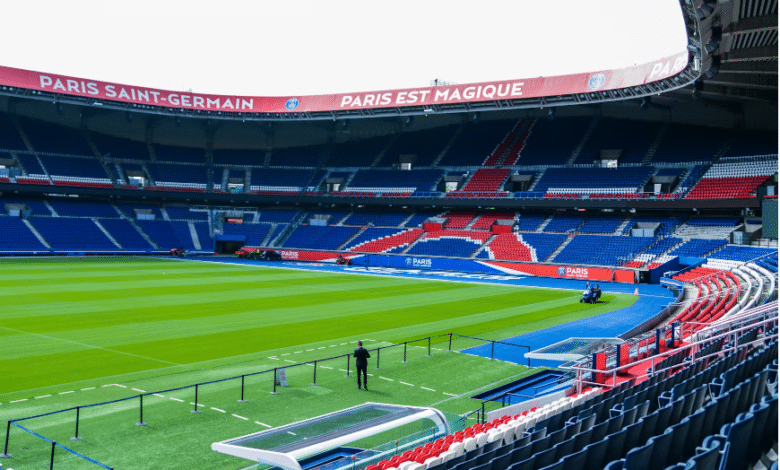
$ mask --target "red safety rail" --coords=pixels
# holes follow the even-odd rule
[[[643,262],[639,261],[631,261],[623,265],[626,267],[633,268],[639,268],[643,266],[644,264]]]
[[[691,190],[686,197],[686,199],[732,199],[751,198],[756,196],[749,194],[753,192],[770,177],[763,175],[761,176],[732,177],[716,178],[709,178],[701,179]]]
[[[400,233],[368,241],[354,247],[348,249],[347,251],[364,252],[378,253],[409,244],[415,240],[423,233],[422,229],[416,228],[414,229],[410,229]]]

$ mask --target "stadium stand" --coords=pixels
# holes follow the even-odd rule
[[[115,218],[119,216],[115,209],[107,202],[89,201],[83,201],[73,198],[50,198],[49,203],[56,213],[61,216],[84,217],[90,217]]]
[[[167,205],[165,209],[170,219],[179,220],[187,220],[208,221],[208,213],[205,211],[192,211],[189,207],[185,206]]]
[[[248,167],[263,166],[265,155],[265,151],[258,149],[220,149],[216,148],[212,151],[214,165],[219,165],[243,167]]]
[[[543,230],[546,233],[565,233],[571,231],[577,231],[580,226],[584,223],[585,217],[581,215],[565,214],[555,214]]]
[[[375,226],[380,227],[397,227],[407,219],[409,215],[405,213],[382,213],[373,222]]]
[[[113,188],[113,184],[103,167],[95,158],[83,158],[57,157],[45,155],[40,155],[40,160],[48,171],[55,185],[76,186],[103,188]]]
[[[244,236],[244,244],[247,246],[261,246],[265,238],[272,226],[271,224],[261,223],[256,224],[252,223],[237,224],[231,223],[224,223],[222,229],[224,234],[230,236]]]
[[[713,251],[722,247],[727,244],[726,240],[691,239],[670,252],[669,255],[673,256],[688,257],[703,257]]]
[[[262,222],[281,223],[290,224],[300,213],[300,211],[294,210],[270,209],[261,209],[259,215],[259,221]]]
[[[592,164],[599,159],[601,150],[619,150],[619,164],[638,164],[642,163],[651,145],[662,127],[661,123],[653,122],[622,120],[606,118],[600,120],[575,160],[573,164]]]
[[[0,148],[7,150],[28,151],[28,149],[14,123],[6,113],[0,112]]]
[[[613,234],[625,219],[623,216],[589,216],[585,222],[579,227],[578,231],[582,233],[605,234]]]
[[[98,148],[101,154],[105,157],[115,161],[120,160],[137,160],[150,161],[149,150],[145,142],[135,141],[102,134],[90,133],[91,138]]]
[[[98,227],[93,220],[84,218],[52,217],[29,217],[29,221],[55,251],[72,251],[76,252],[97,251],[119,251],[118,247],[112,243],[109,239]]]
[[[383,156],[377,166],[380,167],[394,167],[399,164],[401,155],[411,156],[413,167],[426,167],[431,166],[455,134],[458,126],[444,126],[444,127],[411,132],[403,132],[399,134],[397,139]]]
[[[175,231],[171,221],[164,220],[137,220],[136,222],[149,237],[163,250],[169,250],[177,248],[186,248],[193,249],[192,241],[188,229],[184,233],[180,226]],[[183,233],[185,235],[184,240],[180,239],[178,233]]]
[[[155,249],[135,228],[128,220],[122,219],[99,219],[99,222],[123,248],[124,250],[135,251],[149,251]]]
[[[303,147],[286,147],[274,148],[271,153],[270,164],[271,167],[280,167],[284,166],[291,167],[307,167],[311,168],[318,167],[324,159],[325,155],[325,150],[324,146],[307,146]],[[264,155],[260,155],[258,159],[252,164],[258,166],[263,164]]]
[[[337,249],[355,235],[359,229],[356,227],[328,226],[299,225],[284,242],[282,246],[290,248],[310,249],[333,250]]]
[[[373,225],[373,221],[379,216],[375,213],[365,212],[353,212],[343,221],[343,225],[368,226]]]
[[[587,235],[576,235],[556,256],[553,261],[560,263],[601,265],[602,266],[622,266],[629,262],[638,254],[646,250],[655,239],[651,237],[631,237]]]
[[[12,217],[0,217],[0,252],[19,252],[24,253],[38,251],[36,252],[48,251],[48,248],[42,244],[25,223],[23,219]]]
[[[478,123],[466,125],[457,136],[443,156],[438,165],[442,166],[460,167],[467,166],[481,166],[485,160],[496,148],[516,123],[516,120],[502,120],[500,121],[483,121]]]
[[[17,116],[18,121],[34,150],[43,153],[66,154],[71,155],[94,156],[93,152],[84,136],[76,129],[58,125],[39,120],[30,119],[23,116]]]
[[[440,216],[445,219],[446,217],[447,221],[444,226],[448,229],[462,229],[466,227],[469,223],[477,217],[477,212],[469,211],[450,211]]]
[[[522,214],[518,221],[518,231],[534,231],[547,219],[547,215],[536,215]]]
[[[290,193],[295,194],[303,191],[303,184],[311,179],[313,170],[291,169],[280,169],[270,168],[268,169],[253,169],[251,174],[250,189],[253,194],[283,194]]]
[[[416,240],[424,232],[420,229],[401,229],[387,228],[369,227],[362,232],[349,243],[344,249],[350,251],[379,253],[391,251],[398,252]]]
[[[499,197],[505,197],[508,193],[502,190],[502,185],[509,174],[510,170],[506,168],[493,168],[489,169],[478,169],[460,190],[451,191],[446,194],[447,197],[478,197],[482,198]]]
[[[534,124],[525,144],[515,164],[527,166],[546,166],[563,165],[570,159],[574,150],[584,136],[587,129],[590,124],[590,119],[578,118],[558,118],[553,121],[542,119],[537,119]]]
[[[771,159],[733,163],[717,163],[711,166],[687,195],[685,199],[711,199],[722,198],[735,199],[755,197],[755,190],[777,172],[777,157]]]
[[[201,164],[205,164],[206,152],[204,148],[180,147],[176,147],[158,144],[153,144],[153,148],[158,162],[179,162]]]
[[[669,126],[653,157],[652,162],[657,163],[678,163],[682,162],[710,164],[716,155],[727,143],[728,135],[717,128],[678,124],[674,124]],[[691,136],[697,136],[693,140]]]
[[[423,169],[425,170],[358,170],[353,177],[345,191],[354,192],[383,193],[386,197],[393,195],[388,193],[399,193],[395,196],[407,196],[416,191],[429,191],[434,190],[436,185],[444,173],[440,170]]]
[[[439,231],[426,233],[424,237],[406,251],[406,254],[413,255],[446,256],[469,257],[473,253],[490,237],[490,233],[462,230],[443,230]]]
[[[635,193],[641,190],[651,173],[651,167],[619,167],[617,168],[579,168],[575,169],[561,168],[550,168],[546,170],[534,188],[535,191],[550,193],[559,193],[594,194],[607,193],[618,194]]]
[[[476,221],[475,220],[471,227],[474,230],[490,230],[495,221],[499,220],[506,221],[514,221],[517,216],[513,213],[492,213],[488,214],[483,214],[479,215]]]
[[[329,167],[370,167],[383,149],[387,146],[390,141],[390,136],[379,137],[339,143],[335,143],[330,154],[327,159],[326,164]]]

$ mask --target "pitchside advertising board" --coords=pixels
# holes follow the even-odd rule
[[[0,66],[0,85],[112,101],[184,109],[229,112],[284,113],[314,112],[449,104],[568,95],[632,87],[668,78],[684,70],[688,63],[688,53],[684,51],[657,61],[616,70],[458,85],[340,94],[274,97],[217,95],[180,92],[106,82]]]
[[[342,254],[346,257],[350,258],[355,266],[432,270],[475,273],[495,275],[532,276],[572,279],[611,281],[626,283],[636,283],[636,270],[553,265],[529,263],[452,259],[405,256],[394,256],[377,254],[365,255],[358,255]],[[296,250],[280,250],[282,260],[335,263],[338,253]]]

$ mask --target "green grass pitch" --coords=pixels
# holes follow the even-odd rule
[[[251,462],[212,452],[209,444],[371,401],[436,407],[453,415],[477,409],[479,402],[468,398],[473,394],[532,373],[527,367],[447,351],[447,333],[451,332],[491,339],[501,339],[625,307],[634,302],[634,296],[605,294],[606,305],[579,304],[579,291],[551,290],[323,272],[160,259],[66,258],[41,260],[12,259],[0,261],[0,425],[13,419],[286,366],[290,384],[273,396],[271,373],[245,377],[245,403],[240,403],[241,380],[233,380],[199,387],[199,414],[193,414],[194,389],[144,396],[144,426],[134,426],[139,420],[139,399],[80,409],[79,441],[70,441],[75,433],[75,411],[24,421],[19,424],[114,468],[243,469]],[[369,392],[356,391],[355,378],[345,378],[345,359],[317,363],[317,385],[312,385],[314,367],[294,364],[350,353],[358,339],[366,340],[368,349],[430,336],[433,340],[431,358],[425,341],[409,347],[403,364],[403,346],[382,350],[379,371],[370,360]],[[12,426],[8,460],[0,459],[0,468],[17,470],[47,468],[52,445]],[[55,468],[94,469],[98,466],[56,449]],[[475,345],[458,339],[453,350]]]

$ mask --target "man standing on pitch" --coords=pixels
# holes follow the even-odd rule
[[[367,390],[367,360],[370,356],[369,352],[363,346],[362,340],[357,343],[359,347],[355,350],[353,355],[356,359],[358,389],[362,388],[361,387],[361,372],[363,376],[364,389]]]

